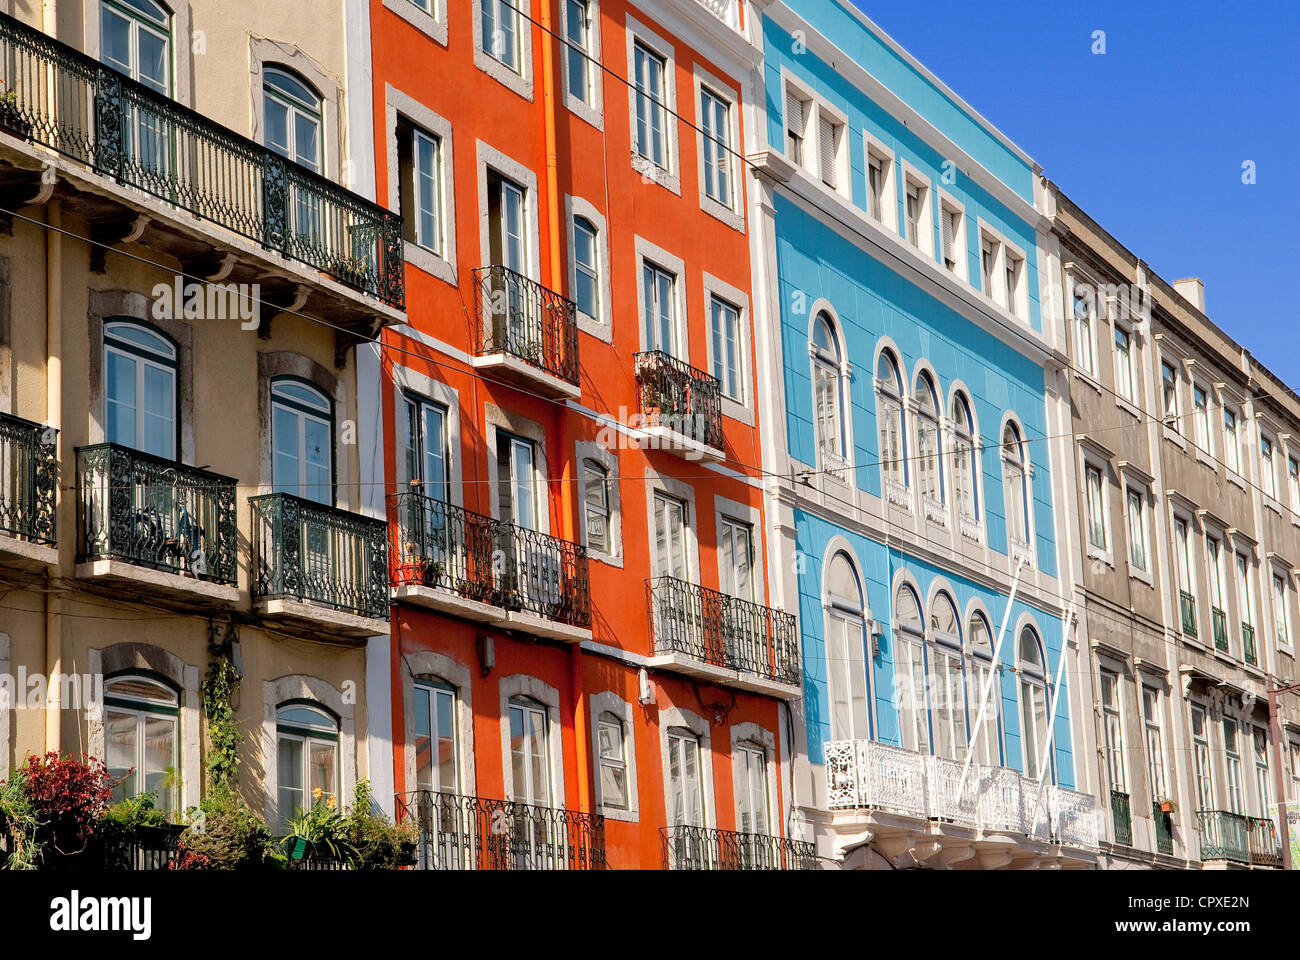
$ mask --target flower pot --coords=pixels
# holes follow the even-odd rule
[[[1161,811],[1165,813],[1171,813],[1173,810],[1173,802],[1167,801],[1161,801],[1160,806]]]
[[[306,856],[309,846],[309,841],[303,837],[295,837],[289,852],[290,859],[295,860],[301,860]]]
[[[0,128],[22,139],[27,140],[31,138],[32,124],[23,117],[16,103],[6,99],[0,99]]]
[[[410,560],[398,563],[398,580],[403,583],[419,583],[423,582],[423,572],[425,565],[422,561]]]

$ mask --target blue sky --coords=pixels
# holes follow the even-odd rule
[[[1205,281],[1207,315],[1272,370],[1300,392],[1300,308],[1289,290],[1300,276],[1300,2],[1276,0],[1230,5],[1203,0],[1074,0],[1067,2],[936,0],[853,0],[868,16],[1037,161],[1066,194],[1167,281],[1198,275]],[[1093,55],[1093,31],[1105,30],[1106,54]],[[1242,184],[1242,163],[1255,162],[1256,184]]]

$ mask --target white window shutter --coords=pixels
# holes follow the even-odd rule
[[[943,255],[946,260],[956,260],[954,250],[957,214],[950,210],[944,210],[942,218],[942,231]]]
[[[805,124],[803,113],[803,103],[793,90],[787,89],[786,98],[786,109],[787,127],[789,131],[802,137]]]
[[[819,117],[821,163],[821,173],[823,181],[833,189],[837,188],[836,151],[835,140],[835,128],[833,123],[825,117]]]

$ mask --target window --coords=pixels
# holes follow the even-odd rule
[[[1223,730],[1226,766],[1227,788],[1228,794],[1227,798],[1228,812],[1244,816],[1245,811],[1241,756],[1240,751],[1238,722],[1234,719],[1225,715],[1223,719]]]
[[[584,481],[584,504],[586,524],[586,544],[589,550],[609,555],[614,553],[612,538],[609,470],[591,458],[583,461]]]
[[[1208,453],[1213,453],[1210,445],[1209,408],[1208,393],[1198,384],[1193,384],[1193,401],[1194,439],[1197,446],[1202,450]]]
[[[449,448],[447,434],[447,408],[417,395],[409,394],[400,398],[398,404],[398,426],[399,450],[397,459],[398,483],[403,489],[416,488],[425,495],[437,501],[447,502],[449,492]]]
[[[967,715],[963,676],[963,660],[959,618],[951,598],[944,592],[935,597],[930,614],[931,689],[930,694],[933,709],[934,751],[937,755],[956,760],[964,760],[967,744],[966,719]]]
[[[529,530],[540,530],[537,490],[536,453],[534,444],[530,441],[498,430],[497,435],[497,487],[499,520]]]
[[[905,489],[907,485],[906,447],[902,414],[903,404],[900,375],[895,357],[889,350],[883,350],[877,360],[876,383],[877,410],[881,466],[885,485],[894,485],[900,489]]]
[[[733,160],[730,135],[731,127],[730,104],[706,88],[701,88],[701,124],[703,155],[704,189],[706,196],[730,209],[733,205]]]
[[[1003,486],[1008,536],[1012,553],[1017,549],[1029,550],[1029,522],[1026,474],[1023,443],[1018,430],[1013,423],[1008,423],[1004,429],[1002,447]]]
[[[568,92],[576,100],[591,105],[593,100],[591,76],[591,12],[588,0],[564,0],[566,7],[566,30],[568,45],[566,51],[568,70]]]
[[[176,690],[163,683],[139,673],[109,678],[104,686],[104,737],[108,773],[114,781],[112,799],[114,803],[148,793],[154,794],[157,808],[170,813],[178,811],[180,779],[178,744],[179,699]]]
[[[930,752],[924,648],[925,630],[921,607],[913,590],[907,586],[901,586],[897,593],[895,607],[895,642],[896,698],[899,704],[901,735],[904,748],[922,753]]]
[[[870,738],[867,664],[865,654],[865,610],[860,582],[851,562],[841,551],[831,559],[826,576],[828,600],[826,651],[832,739],[863,740]]]
[[[941,506],[944,502],[944,495],[942,479],[942,460],[941,437],[939,425],[939,408],[935,387],[928,373],[923,372],[917,377],[916,394],[917,450],[918,454],[918,478],[921,494],[930,503]]]
[[[316,172],[320,172],[322,165],[322,120],[321,97],[304,81],[296,75],[282,68],[267,66],[263,72],[264,89],[265,135],[266,146],[275,152]],[[303,205],[310,202],[301,198],[297,206],[306,209]]]
[[[122,322],[109,322],[104,325],[105,431],[107,441],[170,460],[177,460],[178,350],[171,341],[144,326]]]
[[[1192,547],[1188,522],[1180,517],[1174,517],[1176,558],[1180,590],[1180,608],[1182,633],[1193,638],[1197,636],[1196,596],[1195,579],[1192,568]]]
[[[1237,473],[1241,473],[1240,456],[1240,438],[1238,432],[1238,418],[1236,413],[1225,405],[1223,409],[1224,427],[1224,462],[1232,470]]]
[[[1023,319],[1024,315],[1024,309],[1022,305],[1022,282],[1024,275],[1024,260],[1006,251],[1004,258],[1004,266],[1006,306],[1009,312]]]
[[[987,235],[981,235],[981,266],[982,292],[990,299],[994,299],[993,286],[993,278],[1000,245]]]
[[[805,166],[804,145],[807,124],[811,110],[811,103],[799,95],[797,91],[787,87],[785,114],[787,141],[786,153],[790,160],[800,167]]]
[[[941,205],[942,255],[945,268],[956,275],[962,275],[962,253],[964,245],[964,215],[960,209],[944,201]]]
[[[877,221],[885,224],[885,212],[890,211],[892,223],[888,224],[892,230],[896,230],[896,215],[889,201],[889,178],[892,162],[885,154],[868,145],[867,155],[868,214]]]
[[[721,593],[749,602],[755,600],[755,588],[753,570],[753,528],[748,524],[722,515],[719,520],[718,543]]]
[[[711,327],[713,342],[713,374],[720,382],[723,395],[740,403],[744,402],[742,371],[740,312],[735,306],[717,297],[712,297],[710,301]]]
[[[1288,740],[1289,765],[1291,780],[1291,790],[1289,798],[1292,802],[1300,799],[1300,743]]]
[[[405,239],[441,256],[445,254],[442,143],[441,138],[413,126],[399,117],[396,131],[400,188],[400,201]]]
[[[1288,460],[1288,491],[1290,507],[1293,513],[1300,513],[1300,461],[1291,456]]]
[[[1116,324],[1114,329],[1115,337],[1115,364],[1116,392],[1122,399],[1131,403],[1136,402],[1135,379],[1135,361],[1131,334]]]
[[[1223,586],[1224,578],[1221,545],[1217,538],[1206,536],[1206,550],[1207,572],[1209,587],[1209,597],[1212,614],[1212,624],[1215,646],[1223,651],[1227,651],[1226,618],[1224,610]]]
[[[926,203],[928,188],[923,184],[908,177],[906,183],[905,222],[905,237],[908,243],[920,250],[924,250],[926,243],[925,237],[926,227],[924,220],[926,216]]]
[[[1104,552],[1108,550],[1108,539],[1106,521],[1106,512],[1104,500],[1105,490],[1101,469],[1088,463],[1085,467],[1085,479],[1087,504],[1088,541],[1091,547]]]
[[[334,504],[332,435],[333,431],[332,402],[318,390],[303,381],[281,377],[271,383],[271,415],[273,466],[273,490],[327,505]]]
[[[528,271],[528,249],[526,221],[527,189],[490,169],[487,175],[489,246],[489,256],[493,264],[502,266],[516,274],[525,275]],[[511,303],[508,308],[511,314],[523,314],[522,305]],[[519,296],[512,282],[511,287],[512,300]],[[516,330],[517,324],[512,321],[511,329]]]
[[[627,810],[629,805],[625,731],[623,721],[610,712],[600,714],[597,723],[597,734],[601,805],[621,810]]]
[[[649,351],[661,351],[672,355],[676,355],[676,276],[651,262],[643,261],[644,324],[644,335],[645,349]]]
[[[290,820],[319,803],[336,812],[339,808],[339,734],[337,720],[320,706],[308,702],[292,701],[280,706],[277,715],[278,835],[288,834]]]
[[[987,766],[1000,766],[1003,762],[1002,756],[1001,721],[1002,712],[1001,667],[993,673],[991,633],[987,620],[977,612],[971,619],[969,627],[968,689],[967,693],[969,722],[974,726],[974,760]],[[978,715],[986,687],[992,677],[992,685],[981,722]]]
[[[634,46],[633,61],[635,90],[634,147],[640,155],[662,169],[668,169],[667,132],[668,123],[666,85],[666,61],[638,41]]]
[[[1025,775],[1031,778],[1038,778],[1051,768],[1050,756],[1038,755],[1045,747],[1048,724],[1046,693],[1046,675],[1041,647],[1037,636],[1033,629],[1027,626],[1021,632],[1019,649],[1020,700],[1023,741],[1022,746],[1025,759]]]
[[[1260,444],[1260,456],[1261,486],[1265,495],[1275,498],[1277,494],[1276,483],[1276,469],[1274,459],[1274,444],[1270,438],[1261,435]]]
[[[481,0],[482,45],[485,52],[517,73],[521,70],[521,44],[519,15],[516,0]]]
[[[1196,704],[1191,705],[1191,713],[1193,745],[1193,760],[1195,771],[1195,783],[1197,806],[1197,811],[1210,811],[1215,808],[1212,770],[1209,747],[1207,714],[1205,708]]]
[[[1115,673],[1104,669],[1100,671],[1100,696],[1103,716],[1105,739],[1105,762],[1111,791],[1128,794],[1123,752],[1123,731],[1120,706],[1119,676]]]
[[[534,806],[545,807],[551,805],[551,763],[549,745],[548,714],[546,706],[527,698],[514,698],[508,704],[512,785],[512,800]]]
[[[1163,418],[1165,424],[1176,431],[1181,431],[1180,408],[1178,394],[1178,375],[1175,367],[1167,362],[1162,362],[1161,366],[1162,374],[1162,386]]]
[[[841,357],[839,344],[833,330],[831,318],[823,311],[815,320],[813,326],[812,350],[814,415],[819,459],[823,467],[836,466],[844,464],[846,449],[842,403],[843,397],[841,382]]]
[[[668,734],[669,772],[668,796],[669,802],[668,815],[671,826],[704,826],[703,792],[701,786],[700,761],[700,740],[693,734],[684,728],[672,728]]]
[[[734,761],[739,765],[739,793],[737,799],[737,824],[741,833],[755,835],[765,835],[769,833],[769,802],[766,751],[760,746],[750,743],[740,743]]]
[[[684,581],[691,581],[688,559],[687,530],[688,524],[686,503],[661,492],[655,492],[654,499],[655,545],[658,576],[669,576]]]
[[[957,512],[960,519],[975,523],[979,522],[979,506],[977,496],[976,479],[979,475],[980,469],[975,444],[976,431],[969,404],[964,394],[959,391],[953,398],[952,416],[954,427],[954,450],[953,454],[954,484]]]
[[[1258,804],[1258,816],[1267,819],[1272,817],[1272,785],[1269,773],[1268,744],[1266,731],[1261,727],[1255,726],[1252,732],[1252,741],[1254,756]]]
[[[1274,573],[1273,578],[1273,609],[1275,638],[1277,644],[1285,646],[1290,645],[1289,632],[1289,612],[1287,608],[1287,592],[1286,581],[1282,575]]]
[[[839,157],[844,128],[843,124],[836,122],[819,109],[818,114],[818,123],[820,154],[820,174],[823,183],[834,191],[839,189]]]
[[[575,275],[574,288],[574,299],[579,311],[593,320],[599,321],[601,317],[600,290],[600,274],[598,244],[598,233],[594,225],[585,217],[575,216],[573,220],[573,251]]]
[[[1094,328],[1096,317],[1096,299],[1091,286],[1077,283],[1074,288],[1072,301],[1075,335],[1075,359],[1080,369],[1091,377],[1096,375]],[[984,292],[989,293],[988,280]]]
[[[1143,719],[1149,781],[1153,802],[1169,799],[1171,794],[1167,793],[1163,744],[1160,716],[1160,691],[1152,686],[1142,685]]]
[[[414,720],[416,783],[417,789],[451,793],[459,792],[459,765],[456,722],[457,696],[454,688],[442,681],[420,680],[414,684]]]
[[[1140,491],[1130,488],[1126,496],[1126,512],[1127,534],[1129,549],[1129,562],[1134,569],[1148,571],[1146,528],[1144,516],[1144,496]]]
[[[1246,555],[1239,553],[1236,557],[1237,585],[1237,601],[1240,620],[1243,659],[1248,663],[1254,665],[1257,661],[1257,654],[1255,642],[1254,617],[1254,606],[1250,564]]]
[[[160,4],[149,0],[106,0],[101,6],[101,55],[103,62],[165,97],[171,97],[170,12]],[[146,172],[165,177],[170,167],[172,142],[170,126],[155,111],[143,112],[128,98],[124,103],[122,123],[122,144],[127,157],[135,160]]]

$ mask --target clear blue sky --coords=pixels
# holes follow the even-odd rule
[[[952,0],[853,0],[866,14],[1034,159],[1066,194],[1167,281],[1198,275],[1205,281],[1207,315],[1292,387],[1300,392],[1300,306],[1291,288],[1300,283],[1300,1],[1278,0],[1231,4],[1206,0],[998,0],[989,4]],[[1242,185],[1242,163],[1255,161],[1257,184]],[[1106,55],[1092,54],[1093,31],[1105,30]]]

